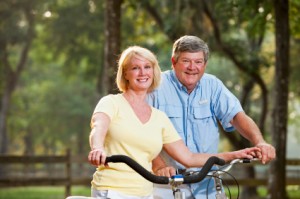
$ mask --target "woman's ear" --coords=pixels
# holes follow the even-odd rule
[[[127,79],[127,73],[124,69],[123,74],[123,76],[126,81]]]

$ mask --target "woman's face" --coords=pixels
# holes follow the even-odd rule
[[[129,83],[128,88],[137,91],[147,91],[151,85],[153,81],[154,71],[153,66],[150,61],[140,56],[134,56],[131,60],[131,61],[128,67],[125,71],[125,78]]]

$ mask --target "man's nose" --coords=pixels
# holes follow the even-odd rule
[[[196,67],[196,65],[195,61],[191,60],[190,59],[188,66],[189,69],[194,69],[192,68]]]

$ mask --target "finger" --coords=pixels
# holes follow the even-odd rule
[[[92,157],[94,165],[99,166],[100,164],[101,153],[103,152],[97,150],[93,152],[93,159]]]
[[[266,148],[267,147],[262,146],[261,148],[262,158],[263,159],[261,159],[263,164],[266,164],[268,157],[268,152]]]
[[[106,158],[106,154],[103,152],[102,151],[101,155],[100,159],[101,157],[100,161],[100,164],[105,165]]]
[[[93,151],[90,151],[89,156],[88,154],[88,159],[91,164],[94,165]]]
[[[276,157],[275,152],[275,148],[273,146],[269,145],[267,149],[268,154],[267,155],[267,160],[265,161],[269,162],[275,158]]]
[[[171,177],[169,170],[166,171],[168,172],[165,172],[163,176],[167,177]]]
[[[257,159],[262,159],[262,155],[261,151],[257,151],[255,157],[259,158]]]
[[[157,175],[160,176],[165,176],[164,173],[164,169],[161,169],[157,171]]]
[[[91,162],[91,156],[92,156],[91,152],[89,152],[88,157],[88,161]]]
[[[256,152],[255,151],[251,151],[250,154],[253,158],[254,157],[256,156]]]
[[[176,171],[175,168],[171,167],[173,168],[170,168],[170,173],[169,171],[170,176],[169,177],[176,175]]]
[[[171,177],[170,172],[170,168],[166,167],[165,169],[162,169],[162,175],[160,176]]]

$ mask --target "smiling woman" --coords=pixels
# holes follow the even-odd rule
[[[155,55],[147,49],[137,46],[131,46],[123,51],[118,62],[118,68],[116,82],[119,89],[122,93],[114,95],[109,95],[102,98],[97,105],[93,114],[91,124],[92,130],[90,136],[90,141],[91,151],[89,155],[89,159],[90,163],[99,167],[93,176],[92,185],[92,196],[97,197],[107,193],[107,197],[119,198],[152,198],[152,184],[137,174],[127,166],[111,163],[109,166],[105,165],[106,155],[122,154],[127,155],[135,159],[148,170],[151,170],[151,162],[158,154],[161,150],[163,143],[168,142],[172,142],[180,139],[167,117],[159,111],[155,110],[149,106],[146,100],[147,93],[155,89],[160,84],[160,75],[161,71]],[[162,137],[162,129],[166,129],[165,136]],[[159,126],[156,121],[166,121]]]

